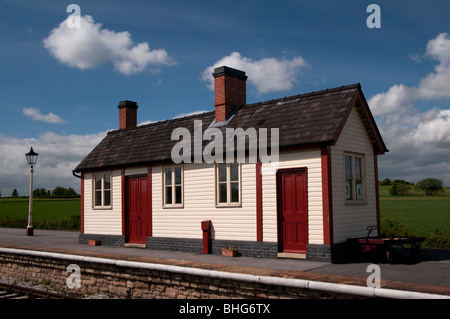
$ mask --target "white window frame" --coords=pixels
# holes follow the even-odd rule
[[[345,202],[348,204],[366,204],[366,194],[365,171],[365,159],[364,154],[345,152],[343,157],[344,163],[344,190]],[[356,163],[356,159],[359,159],[360,167],[359,178],[357,175]],[[347,158],[351,159],[350,160],[350,176],[347,175]],[[350,185],[350,194],[348,190]],[[351,198],[347,198],[349,194]]]
[[[92,176],[92,205],[94,209],[112,209],[112,191],[113,179],[112,172],[108,171],[110,172],[105,172],[93,173]],[[97,176],[101,176],[101,182],[100,189],[96,189],[96,178]],[[101,193],[101,201],[100,205],[97,205],[96,200],[96,195],[97,191]],[[110,183],[109,188],[105,188],[105,175],[109,175],[109,177]],[[109,205],[105,205],[106,193],[107,192],[109,192]]]
[[[239,163],[216,163],[215,167],[216,177],[216,207],[234,207],[241,206],[242,199],[242,195],[241,186],[242,185],[241,170],[242,165]],[[232,202],[231,185],[233,183],[238,183],[238,202]],[[238,181],[231,181],[231,164],[238,164]],[[225,183],[227,194],[227,202],[220,202],[220,185]],[[226,181],[220,181],[219,176],[219,170],[221,164],[226,165]]]
[[[174,165],[172,166],[163,166],[162,177],[163,181],[162,182],[162,206],[165,208],[180,208],[184,207],[184,169],[183,165]],[[176,187],[181,187],[181,203],[175,203],[176,197]],[[181,169],[181,183],[179,184],[176,183],[176,171],[177,167]],[[167,203],[167,197],[166,188],[171,186],[171,195],[172,203]],[[167,185],[166,180],[167,170],[171,168],[171,185]]]

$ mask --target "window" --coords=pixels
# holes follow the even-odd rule
[[[345,198],[347,202],[362,202],[364,199],[363,172],[363,156],[350,155],[346,154],[345,157]]]
[[[164,196],[163,203],[164,207],[183,207],[183,173],[182,166],[173,166],[164,168],[163,185],[163,198]]]
[[[240,205],[240,167],[239,163],[219,163],[216,167],[216,171],[217,191],[216,189],[217,205],[220,206],[227,206]]]
[[[104,173],[102,174],[94,174],[94,207],[104,207],[111,208],[111,173]]]

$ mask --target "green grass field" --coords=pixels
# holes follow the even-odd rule
[[[445,193],[431,196],[426,196],[414,191],[410,195],[398,196],[393,196],[389,195],[390,186],[380,186],[380,205],[381,219],[386,216],[393,216],[401,222],[405,224],[411,233],[423,235],[428,235],[433,233],[437,228],[450,236],[450,188],[445,188]]]
[[[35,228],[56,229],[62,229],[67,228],[73,230],[79,225],[80,207],[80,198],[33,198],[33,223]],[[21,198],[0,198],[0,227],[21,227],[27,224],[28,212],[28,198],[19,197]]]

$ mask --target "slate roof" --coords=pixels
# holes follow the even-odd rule
[[[362,117],[377,154],[382,154],[388,151],[385,146],[363,94],[359,83],[331,89],[288,97],[280,99],[245,105],[235,109],[234,114],[225,125],[218,126],[224,133],[226,128],[241,128],[245,130],[252,127],[256,129],[263,128],[279,128],[279,141],[280,151],[287,147],[299,147],[311,145],[332,145],[336,142],[348,116],[354,105],[358,109]],[[178,141],[171,141],[172,130],[181,127],[188,129],[194,139],[194,120],[202,120],[203,131],[209,126],[214,124],[214,111],[163,121],[121,130],[110,131],[107,135],[77,167],[75,171],[81,171],[148,164],[156,162],[171,161],[171,149]],[[268,133],[268,143],[272,139]],[[203,146],[210,142],[204,141]]]

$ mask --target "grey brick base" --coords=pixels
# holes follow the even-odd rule
[[[277,258],[278,247],[277,243],[265,242],[239,241],[227,240],[212,240],[212,254],[221,254],[222,248],[232,247],[238,249],[238,255],[245,256],[253,257],[270,258]]]
[[[91,239],[95,239],[100,240],[102,246],[103,245],[112,246],[123,247],[123,246],[125,242],[125,236],[115,235],[110,235],[90,234],[80,234],[79,237],[79,243],[84,244],[88,244],[88,240]]]
[[[327,262],[338,263],[344,263],[347,259],[347,247],[345,242],[343,243],[329,245],[311,244],[307,244],[307,260]]]
[[[221,249],[231,246],[238,250],[238,255],[242,256],[268,258],[277,258],[278,250],[278,244],[271,242],[260,242],[232,240],[211,240],[211,249],[213,254],[221,254]],[[202,239],[171,238],[167,237],[147,237],[147,249],[177,251],[181,251],[201,254],[203,245]],[[340,243],[331,245],[309,244],[307,246],[306,260],[338,263],[347,262],[347,248],[346,243]],[[82,244],[88,244],[88,239],[97,239],[101,241],[101,245],[123,247],[125,243],[125,236],[115,235],[83,234],[79,234],[79,242]]]
[[[202,239],[189,239],[179,238],[157,237],[147,237],[146,245],[147,243],[147,248],[157,250],[181,251],[195,253],[202,253]]]
[[[246,241],[222,240],[212,240],[211,242],[212,254],[221,254],[221,249],[231,246],[237,249],[240,256],[275,258],[277,257],[277,243],[258,242]],[[202,239],[188,239],[178,238],[156,237],[147,237],[147,248],[158,250],[170,250],[183,251],[197,253],[202,253],[203,244]]]

